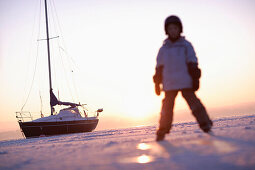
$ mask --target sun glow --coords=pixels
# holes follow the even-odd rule
[[[157,102],[153,102],[155,101],[155,95],[153,96],[154,95],[150,96],[148,95],[144,97],[142,96],[136,96],[128,97],[126,100],[130,102],[125,102],[125,109],[126,115],[128,115],[133,118],[137,118],[139,119],[144,118],[142,119],[147,118],[151,116],[158,111],[157,104],[159,108],[160,107],[159,104],[161,103]]]

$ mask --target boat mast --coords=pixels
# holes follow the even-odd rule
[[[47,0],[45,0],[45,10],[46,26],[46,30],[47,40],[47,44],[48,60],[49,76],[49,81],[50,93],[52,89],[51,71],[51,67],[50,58],[50,47],[49,36],[48,21],[47,6]],[[53,106],[49,106],[51,107],[51,115],[53,115]]]

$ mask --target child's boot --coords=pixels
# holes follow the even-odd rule
[[[156,141],[160,141],[164,140],[165,136],[166,133],[164,131],[158,130],[157,133]]]

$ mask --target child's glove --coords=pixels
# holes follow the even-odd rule
[[[160,84],[157,84],[156,82],[155,87],[155,92],[159,97],[161,93],[161,91]]]
[[[156,72],[154,76],[153,75],[153,80],[155,84],[155,93],[159,96],[161,92],[160,84],[162,83],[162,78],[163,66],[158,67],[156,68]]]
[[[188,63],[188,71],[190,75],[191,76],[193,81],[192,84],[193,84],[192,88],[195,92],[196,91],[199,89],[199,79],[201,76],[201,71],[198,67],[198,64],[196,63]]]
[[[193,91],[197,91],[199,88],[199,79],[193,79],[192,85],[193,83],[192,89]]]

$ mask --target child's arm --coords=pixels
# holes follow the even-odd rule
[[[186,60],[188,68],[188,71],[193,81],[193,90],[196,91],[199,89],[199,79],[201,76],[201,71],[198,66],[198,60],[196,56],[196,54],[193,47],[191,43],[187,42],[187,46],[186,50],[187,56]]]
[[[186,46],[186,63],[198,63],[198,59],[197,59],[195,51],[191,43],[187,41]]]
[[[153,80],[155,84],[155,91],[158,96],[160,95],[161,91],[160,84],[162,83],[163,75],[163,61],[162,50],[160,49],[157,56],[157,62],[156,66],[155,75],[153,76]]]

